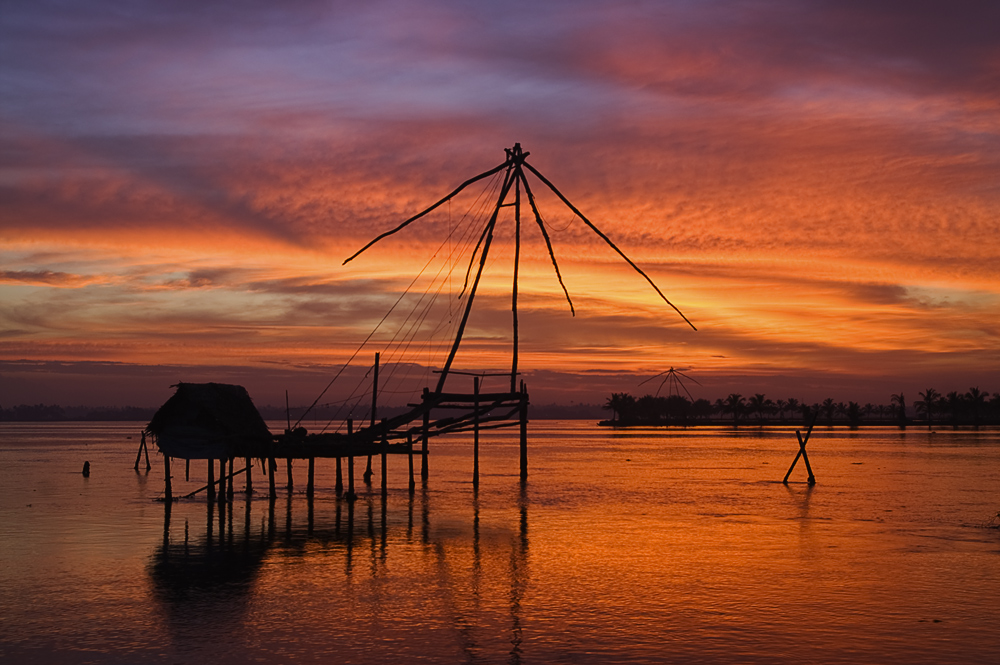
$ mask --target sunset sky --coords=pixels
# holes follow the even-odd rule
[[[699,329],[691,330],[628,265],[532,180],[577,316],[570,315],[536,226],[526,216],[521,268],[521,369],[535,403],[602,402],[612,390],[642,394],[639,382],[674,365],[701,381],[694,396],[714,399],[730,393],[888,403],[893,392],[1000,390],[1000,3],[991,1],[671,2],[119,2],[4,2],[0,23],[0,402],[155,406],[177,381],[219,381],[245,384],[258,404],[310,403],[425,266],[424,276],[373,336],[329,396],[339,400],[358,387],[375,351],[385,354],[393,380],[384,399],[402,404],[409,388],[432,384],[455,319],[470,247],[462,242],[492,184],[484,180],[438,211],[342,266],[367,241],[437,200],[464,180],[504,161],[504,149],[520,141],[532,163],[642,268]],[[457,369],[501,371],[509,366],[512,221],[506,208]],[[419,330],[399,327],[427,287],[441,291]]]

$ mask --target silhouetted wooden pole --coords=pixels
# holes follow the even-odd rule
[[[165,486],[164,492],[165,494],[165,502],[168,504],[172,502],[172,489],[171,478],[170,459],[169,455],[164,455]]]
[[[520,207],[520,178],[515,177],[515,249],[513,265],[512,300],[512,327],[513,333],[512,356],[512,365],[510,381],[510,392],[515,392],[518,360],[518,349],[519,341],[517,300],[518,292],[519,261],[521,238]],[[519,154],[520,148],[518,143],[515,148]],[[516,172],[520,174],[520,169]]]
[[[520,392],[521,392],[519,409],[520,431],[520,476],[521,480],[526,480],[528,475],[527,440],[528,408],[528,394],[523,380],[520,385]]]
[[[474,377],[474,400],[473,404],[474,410],[474,425],[473,429],[474,435],[474,449],[473,484],[474,488],[478,488],[479,482],[479,438],[480,434],[479,429],[480,422],[479,413],[479,403],[480,381],[479,377]]]
[[[372,443],[374,443],[374,428],[376,423],[377,411],[377,401],[380,353],[375,352],[375,360],[373,368],[373,378],[372,401],[370,427],[372,438]],[[367,457],[366,471],[364,473],[364,480],[366,484],[370,484],[373,475],[372,464],[372,456],[370,453]]]
[[[809,463],[805,448],[814,426],[820,413],[817,411],[809,425],[804,439],[799,430],[796,430],[796,434],[799,444],[799,450],[789,468],[782,482],[787,485],[788,480],[800,457],[804,459],[807,469],[809,484],[815,484],[815,479]]]
[[[245,460],[245,471],[246,481],[245,492],[247,495],[251,495],[253,491],[252,484],[252,460],[249,456]]]
[[[286,489],[290,494],[293,490],[293,462],[291,457],[287,458],[286,459],[287,485]]]
[[[226,476],[226,458],[222,456],[219,460],[219,502],[221,503],[226,500],[226,486],[222,483]]]
[[[485,268],[488,255],[493,239],[493,233],[500,210],[512,184],[511,167],[507,171],[502,189],[491,217],[486,227],[486,238],[480,254],[480,261],[476,276],[468,295],[465,309],[457,331],[455,340],[440,374],[435,393],[441,393],[463,336],[479,284]]]
[[[428,446],[429,436],[430,398],[428,389],[424,388],[422,393],[424,405],[421,439],[421,479],[425,481],[428,477]]]
[[[185,480],[188,481],[190,480],[190,459],[185,459]]]
[[[346,497],[349,501],[354,501],[356,498],[354,472],[354,455],[348,455],[348,491]],[[354,445],[353,436],[353,420],[349,418],[347,422],[348,435],[349,439],[348,444],[351,450]]]
[[[276,461],[274,457],[268,457],[268,468],[269,496],[271,501],[275,501],[276,497],[275,474],[277,466]]]
[[[315,458],[310,457],[308,460],[307,494],[307,496],[311,498],[314,492],[314,480],[315,462]]]
[[[415,488],[414,472],[413,449],[413,439],[412,432],[408,432],[407,435],[408,462],[409,480],[408,488],[411,494],[414,492]]]
[[[214,460],[208,458],[207,463],[207,472],[208,498],[209,502],[213,502],[216,497],[215,481],[214,464]]]
[[[387,433],[384,430],[380,446],[381,450],[380,468],[381,474],[381,492],[383,497],[387,495],[387,458],[388,442]],[[383,426],[386,427],[386,422],[383,418]]]
[[[228,461],[229,474],[228,478],[227,489],[227,498],[232,499],[234,495],[234,484],[233,480],[234,472],[234,457],[230,457]]]
[[[336,458],[336,476],[335,491],[337,496],[340,496],[343,492],[343,480],[342,461],[342,457],[338,455]]]

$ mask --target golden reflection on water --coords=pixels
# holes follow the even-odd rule
[[[817,430],[808,445],[818,485],[778,483],[797,447],[789,431],[607,431],[576,423],[533,424],[532,473],[525,486],[517,481],[517,448],[499,434],[485,440],[480,491],[472,487],[466,441],[436,442],[429,481],[408,492],[404,461],[390,459],[389,490],[383,500],[377,481],[353,505],[334,496],[333,463],[318,463],[316,499],[281,491],[276,501],[237,492],[232,502],[180,501],[168,509],[151,501],[161,490],[162,475],[131,472],[132,445],[114,425],[84,433],[64,429],[30,441],[9,430],[1,448],[4,487],[20,486],[22,493],[3,492],[0,528],[0,654],[7,661],[113,662],[135,658],[148,662],[786,662],[991,662],[1000,648],[996,628],[1000,587],[1000,533],[976,526],[995,509],[1000,483],[1000,438],[996,433],[901,436],[893,429],[852,434]],[[80,454],[92,461],[93,475],[83,481],[77,467]],[[204,482],[204,469],[192,468],[191,487]]]

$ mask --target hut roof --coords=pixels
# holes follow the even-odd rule
[[[174,394],[156,413],[146,429],[156,436],[156,442],[161,451],[170,456],[191,459],[209,459],[238,456],[258,456],[272,440],[271,434],[244,387],[237,385],[214,383],[178,383]]]

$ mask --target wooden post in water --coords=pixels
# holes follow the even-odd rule
[[[413,441],[412,432],[407,432],[407,439],[408,460],[409,482],[408,487],[411,494],[415,491],[414,469],[413,454]]]
[[[428,477],[428,449],[430,409],[429,398],[429,390],[425,387],[422,394],[424,406],[421,440],[421,479],[425,481]]]
[[[474,377],[474,428],[473,426],[474,437],[473,487],[478,489],[479,481],[479,428],[480,424],[479,415],[479,403],[480,381],[479,377]]]
[[[275,473],[277,465],[274,457],[269,457],[267,462],[268,466],[269,496],[270,500],[273,501],[276,499]]]
[[[245,492],[247,495],[251,495],[253,490],[252,487],[252,460],[249,456],[245,460],[245,467],[246,483]]]
[[[232,499],[234,495],[234,482],[233,478],[234,474],[234,457],[230,457],[228,461],[228,465],[229,473],[227,487],[227,498]]]
[[[170,457],[165,454],[164,457],[165,481],[165,487],[164,491],[165,495],[165,502],[169,505],[172,501],[172,487],[171,480]]]
[[[799,430],[796,430],[796,434],[799,444],[799,450],[789,468],[782,482],[786,484],[799,458],[802,457],[806,466],[808,475],[807,480],[808,484],[813,485],[816,481],[809,462],[805,448],[819,414],[818,410],[808,428],[804,438]]]
[[[185,459],[185,480],[188,481],[190,480],[190,459]]]
[[[225,483],[226,473],[225,468],[226,462],[225,458],[221,458],[218,460],[219,464],[219,485],[218,498],[220,502],[225,502],[226,498]]]
[[[376,423],[377,413],[377,400],[379,373],[380,354],[376,351],[373,369],[373,377],[372,400],[370,426],[372,433],[372,443],[374,443],[374,428]],[[372,467],[372,456],[370,453],[367,457],[366,471],[364,473],[364,482],[370,485],[373,474]]]
[[[307,491],[307,496],[312,499],[314,492],[314,480],[315,458],[308,458],[308,468]]]
[[[528,401],[528,395],[524,381],[521,381],[520,386],[521,391],[519,412],[520,428],[520,477],[522,481],[526,480],[528,475],[527,446]]]
[[[354,464],[354,455],[348,455],[348,491],[346,497],[348,500],[353,502],[356,498],[355,487]],[[349,418],[347,421],[348,434],[349,438],[349,445],[352,450],[354,444],[352,439],[353,431],[353,420]]]
[[[380,461],[381,465],[381,493],[384,498],[387,494],[387,458],[388,444],[387,432],[383,431],[380,449],[381,447],[381,457]],[[382,420],[383,427],[387,427],[386,420]]]
[[[293,490],[293,485],[292,462],[292,458],[286,458],[287,484],[286,488],[290,494]]]
[[[216,495],[214,465],[214,460],[208,458],[207,463],[207,467],[208,499],[209,502],[214,502]]]
[[[343,491],[343,479],[342,462],[342,458],[338,455],[336,458],[336,478],[335,491],[337,496],[342,495]]]

